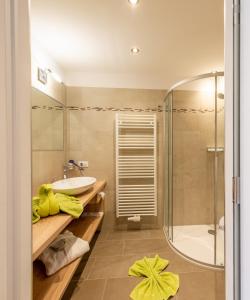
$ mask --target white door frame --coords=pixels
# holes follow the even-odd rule
[[[225,255],[225,282],[226,300],[233,300],[234,298],[234,253],[233,249],[234,245],[233,236],[233,208],[232,189],[233,167],[233,0],[225,0]]]
[[[31,224],[31,143],[30,90],[31,84],[30,63],[29,26],[29,0],[0,0],[0,95],[1,99],[0,116],[0,139],[1,143],[0,152],[1,161],[0,184],[1,195],[0,224],[1,231],[0,264],[0,299],[13,300],[32,300]],[[232,46],[233,30],[233,23],[232,0],[225,0],[225,113],[225,163],[226,205],[225,211],[226,219],[226,300],[233,300],[233,275],[232,268],[233,264],[232,213],[232,180],[233,172],[232,168],[233,148],[232,131],[233,103],[232,94],[233,66],[232,62],[233,54]],[[249,279],[246,275],[243,279],[243,291],[246,295],[250,285],[244,285],[244,279]],[[242,196],[246,193],[250,194],[250,182],[242,192]],[[245,153],[250,166],[250,146]],[[250,269],[250,260],[248,255],[246,270]],[[250,117],[246,116],[243,125],[250,122]],[[249,238],[243,243],[243,247],[249,245]],[[248,6],[250,15],[249,0],[242,0]],[[248,216],[246,222],[250,223],[250,217]],[[246,101],[246,105],[250,106],[250,101]],[[245,207],[249,206],[249,201],[245,203]],[[243,135],[250,134],[246,130]],[[249,73],[250,67],[244,73]],[[246,91],[249,85],[246,81]],[[243,250],[243,256],[247,254]],[[246,296],[243,300],[248,300]],[[247,109],[243,113],[247,113]]]
[[[250,300],[250,17],[250,0],[241,0],[241,51],[240,56],[241,64],[241,104],[240,113],[241,117],[240,124],[241,128],[240,132],[241,144],[241,149],[240,153],[241,157],[241,187],[240,191],[241,195],[241,258],[241,300]]]
[[[7,300],[28,300],[32,299],[32,272],[31,249],[31,138],[30,132],[31,128],[30,89],[31,91],[29,26],[29,8],[27,0],[0,0],[0,97],[0,156],[1,160],[0,183],[1,198],[0,203],[0,220],[1,236],[0,259],[0,299]]]

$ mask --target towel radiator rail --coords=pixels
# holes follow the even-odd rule
[[[157,216],[157,162],[156,158],[157,152],[157,122],[155,114],[140,115],[132,114],[121,114],[117,113],[116,116],[116,177],[116,216],[118,217],[144,216]]]

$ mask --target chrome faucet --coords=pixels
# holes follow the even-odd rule
[[[69,160],[69,164],[71,164],[78,168],[81,172],[82,171],[84,170],[83,166],[79,165],[73,160]]]
[[[65,163],[63,167],[63,171],[64,173],[63,178],[66,179],[68,175],[68,171],[71,170],[75,169],[74,168],[74,167],[71,163],[67,162],[68,163]]]
[[[64,164],[64,169],[63,167],[64,173],[64,174],[63,178],[66,179],[68,174],[69,169],[70,170],[72,170],[76,167],[80,172],[83,177],[83,175],[84,167],[80,165],[79,165],[74,161],[76,160],[69,160],[68,162]]]

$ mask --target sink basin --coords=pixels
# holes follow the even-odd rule
[[[96,182],[96,178],[90,177],[72,177],[74,178],[69,178],[57,181],[52,184],[53,191],[56,193],[61,193],[69,195],[75,195],[80,194],[86,191],[92,187],[95,183]]]

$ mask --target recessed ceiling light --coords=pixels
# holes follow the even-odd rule
[[[128,0],[130,4],[134,6],[138,4],[139,0]]]
[[[132,47],[131,49],[131,53],[134,54],[134,55],[139,53],[140,51],[141,50],[137,47]]]

